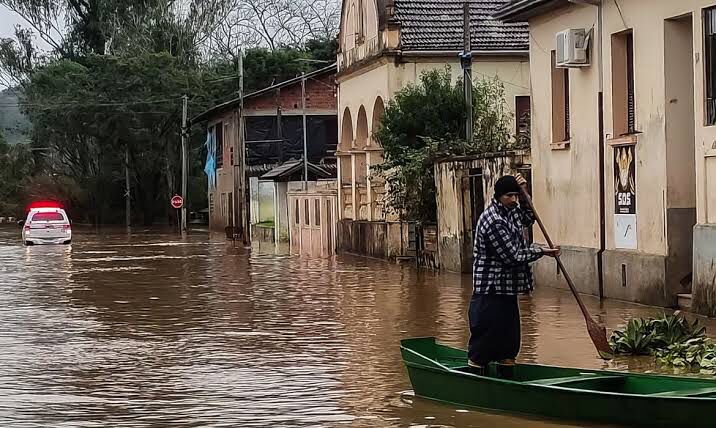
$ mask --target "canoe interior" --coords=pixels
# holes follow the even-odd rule
[[[489,367],[487,375],[492,382],[529,385],[540,387],[554,387],[567,388],[571,390],[648,396],[656,398],[661,397],[716,398],[716,379],[686,378],[668,376],[579,369],[527,364],[519,364],[515,367],[513,380],[495,379],[495,365]],[[462,350],[438,344],[434,338],[419,338],[401,340],[401,350],[404,361],[408,367],[422,368],[430,370],[448,371],[458,375],[473,377],[477,380],[481,378],[470,373],[467,364],[467,353]]]

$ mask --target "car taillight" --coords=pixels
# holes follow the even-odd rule
[[[69,224],[65,224],[64,226],[63,224],[63,229],[68,230],[66,229],[70,229],[71,226]]]
[[[32,229],[31,228],[29,224],[27,224],[24,226],[24,230],[28,231],[28,230]]]

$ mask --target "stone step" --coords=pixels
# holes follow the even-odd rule
[[[693,294],[690,293],[686,294],[678,294],[678,308],[683,309],[687,310],[691,308],[692,304],[692,295]]]

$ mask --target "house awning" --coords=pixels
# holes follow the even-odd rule
[[[291,160],[283,163],[283,164],[272,169],[260,177],[261,180],[266,180],[281,181],[282,179],[286,179],[298,172],[303,170],[304,166],[303,159]],[[309,162],[308,165],[308,172],[318,178],[331,178],[332,174],[327,169]]]

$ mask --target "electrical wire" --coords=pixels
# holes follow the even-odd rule
[[[527,87],[517,84],[500,79],[500,83],[501,83],[529,91],[530,89],[531,88]],[[473,69],[473,72],[487,78],[495,78],[495,76],[479,72],[479,71]]]
[[[0,107],[66,107],[70,106],[93,107],[103,107],[124,106],[148,104],[159,104],[178,101],[182,97],[176,97],[176,98],[157,100],[138,101],[128,102],[116,102],[94,103],[80,103],[76,102],[56,103],[0,103]]]
[[[541,46],[541,45],[536,39],[530,31],[530,37],[537,47],[544,53],[548,55],[550,55],[550,53]]]
[[[614,2],[617,8],[624,26],[625,28],[629,28],[629,27],[626,22],[623,15],[622,10],[619,3],[618,4],[618,0],[614,0]]]

